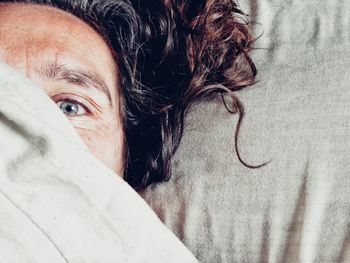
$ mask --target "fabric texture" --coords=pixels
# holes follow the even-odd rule
[[[119,177],[91,155],[67,119],[43,91],[4,64],[0,64],[0,263],[50,262],[136,262],[160,262],[198,262],[185,247],[161,222],[140,196]]]
[[[172,178],[169,182],[154,185],[142,192],[144,198],[164,222],[182,240],[201,262],[350,262],[350,163],[348,155],[350,151],[350,2],[342,0],[333,1],[319,0],[301,1],[249,0],[239,2],[244,10],[252,16],[255,37],[263,34],[256,42],[252,55],[259,72],[259,83],[236,93],[245,106],[245,115],[239,137],[239,148],[243,159],[250,164],[259,164],[271,160],[270,164],[258,169],[245,168],[237,159],[234,149],[234,133],[238,117],[227,112],[220,99],[194,107],[187,118],[185,135],[173,162]]]

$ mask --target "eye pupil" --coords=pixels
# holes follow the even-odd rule
[[[67,105],[66,108],[67,113],[68,112],[72,112],[74,107],[71,105]]]
[[[62,102],[62,105],[61,103],[60,108],[62,111],[63,112],[67,114],[77,114],[79,112],[79,108],[77,104],[70,102]]]

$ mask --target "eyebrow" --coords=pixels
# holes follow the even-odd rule
[[[112,105],[112,101],[110,92],[106,84],[100,76],[96,72],[92,71],[88,71],[78,68],[70,68],[63,64],[54,63],[50,63],[40,69],[40,75],[53,80],[64,80],[69,83],[74,84],[83,88],[95,88],[106,95],[109,101],[110,106]]]

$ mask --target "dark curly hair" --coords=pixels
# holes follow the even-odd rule
[[[136,188],[144,187],[151,183],[169,179],[170,161],[180,142],[183,132],[185,115],[192,104],[215,96],[227,94],[232,98],[232,108],[228,110],[239,115],[235,137],[236,152],[240,162],[249,167],[260,167],[248,165],[241,159],[237,146],[238,131],[244,114],[243,106],[234,94],[234,92],[254,83],[257,71],[248,54],[252,47],[253,40],[247,18],[234,0],[205,0],[201,1],[189,0],[69,0],[0,0],[0,2],[22,2],[48,5],[61,9],[78,17],[94,28],[108,43],[115,57],[119,72],[122,111],[125,136],[125,159],[124,178],[132,186]]]

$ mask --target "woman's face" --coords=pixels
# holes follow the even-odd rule
[[[88,25],[76,17],[60,10],[48,7],[30,4],[19,4],[9,3],[0,5],[0,60],[19,70],[29,78],[37,83],[57,105],[70,121],[81,137],[93,155],[119,174],[123,172],[123,132],[120,115],[117,71],[111,51],[103,39]]]

